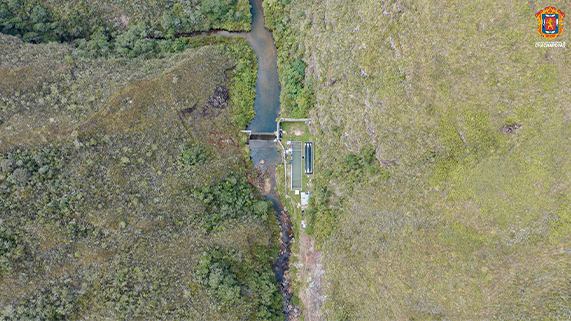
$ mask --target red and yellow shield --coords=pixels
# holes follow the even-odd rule
[[[537,19],[538,33],[542,36],[549,40],[551,40],[557,37],[562,34],[563,28],[563,19],[565,15],[562,11],[557,9],[554,7],[547,7],[539,11],[535,15]]]

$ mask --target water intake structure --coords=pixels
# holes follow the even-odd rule
[[[279,116],[280,108],[280,96],[281,86],[279,82],[279,77],[277,63],[277,50],[271,32],[264,27],[265,21],[262,5],[262,0],[250,0],[252,18],[251,31],[247,33],[241,32],[231,32],[219,30],[214,30],[195,34],[206,36],[210,35],[235,36],[244,37],[250,44],[257,55],[258,61],[258,72],[255,90],[256,94],[254,103],[255,117],[247,127],[247,131],[251,132],[249,144],[251,152],[251,157],[256,171],[261,177],[268,176],[272,187],[262,193],[265,199],[271,201],[280,225],[280,243],[278,260],[274,264],[274,272],[280,292],[284,300],[283,312],[287,321],[296,317],[299,313],[290,302],[293,292],[290,282],[289,274],[291,247],[293,236],[292,223],[288,213],[280,202],[280,197],[275,188],[275,176],[276,164],[281,162],[281,156],[278,150],[278,144],[274,139],[270,139],[268,134],[276,131],[276,122]]]

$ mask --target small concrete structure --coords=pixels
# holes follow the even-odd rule
[[[301,205],[303,206],[307,206],[309,201],[310,192],[302,192],[301,195]]]
[[[279,133],[277,132],[253,132],[250,130],[241,130],[240,132],[248,135],[248,143],[252,140],[265,140],[267,141],[272,140],[276,141],[279,137]]]

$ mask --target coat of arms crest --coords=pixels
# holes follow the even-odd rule
[[[563,19],[565,15],[562,11],[557,9],[554,7],[547,7],[539,11],[535,15],[537,19],[538,33],[542,36],[549,40],[551,40],[557,37],[562,34],[563,28]]]

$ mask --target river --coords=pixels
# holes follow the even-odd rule
[[[247,128],[253,132],[274,132],[276,128],[276,123],[280,110],[280,94],[281,88],[277,64],[277,50],[271,32],[264,27],[265,21],[262,6],[262,0],[250,0],[252,18],[251,31],[247,33],[231,32],[220,30],[214,30],[200,33],[200,35],[210,35],[237,36],[246,38],[257,55],[258,61],[258,70],[257,81],[255,89],[256,95],[254,103],[255,117]],[[278,259],[274,264],[274,272],[280,293],[284,299],[283,312],[286,320],[294,319],[297,312],[290,302],[293,291],[290,284],[289,274],[291,247],[293,236],[292,223],[288,213],[281,204],[280,196],[275,189],[275,174],[276,164],[282,162],[277,142],[265,140],[250,140],[251,159],[257,171],[270,177],[271,191],[263,197],[271,201],[280,225],[280,246]]]
[[[247,128],[253,132],[272,132],[276,130],[276,121],[279,116],[280,106],[280,96],[281,86],[279,82],[277,63],[277,50],[271,33],[264,26],[265,22],[261,0],[250,0],[252,17],[251,31],[245,35],[258,57],[258,73],[256,87],[256,97],[254,103],[255,117]],[[290,264],[291,242],[293,238],[292,224],[288,214],[281,203],[279,194],[275,190],[275,164],[281,162],[281,156],[278,150],[278,145],[272,141],[260,141],[250,140],[251,158],[255,167],[263,173],[267,173],[270,177],[272,187],[270,193],[264,196],[268,200],[272,201],[280,226],[280,247],[278,259],[274,264],[274,271],[280,292],[284,300],[283,312],[287,321],[294,316],[295,312],[290,302],[292,291],[289,278],[287,277]]]

